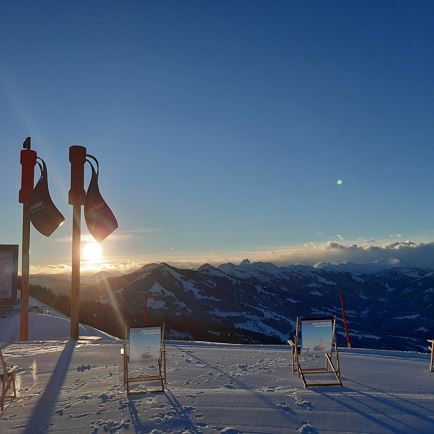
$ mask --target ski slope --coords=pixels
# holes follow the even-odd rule
[[[291,373],[289,349],[284,346],[259,346],[170,341],[167,346],[167,389],[165,393],[146,393],[127,397],[123,385],[122,375],[121,342],[102,342],[52,340],[43,342],[9,344],[4,350],[7,361],[19,365],[20,397],[9,405],[0,419],[0,433],[154,433],[369,433],[434,433],[434,373],[428,373],[428,354],[362,350],[341,350],[341,362],[344,387],[304,389],[299,378]]]
[[[70,334],[70,318],[39,301],[33,297],[29,297],[29,306],[41,308],[41,312],[29,312],[29,319],[28,336],[30,341],[41,340],[49,340],[59,338],[67,338]],[[10,342],[18,341],[20,337],[20,314],[19,310],[14,310],[5,318],[0,318],[0,345]],[[80,324],[79,329],[80,336],[96,336],[109,341],[118,339],[102,331],[86,325]]]

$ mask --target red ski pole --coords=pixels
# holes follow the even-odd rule
[[[351,344],[350,339],[349,330],[347,322],[346,312],[345,309],[344,298],[342,293],[339,294],[342,311],[343,316],[345,331],[346,332],[347,346],[349,348],[351,348]]]

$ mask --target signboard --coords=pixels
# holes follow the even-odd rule
[[[332,319],[318,319],[314,320],[302,320],[302,345],[301,358],[305,365],[311,365],[311,367],[320,367],[324,365],[324,355],[326,352],[330,352],[333,339],[333,323]]]
[[[18,245],[0,245],[0,301],[7,301],[14,303],[17,297],[17,289],[18,281],[17,277],[18,267]]]
[[[158,362],[160,357],[161,335],[161,327],[150,327],[148,328],[130,328],[129,341],[129,351],[128,374],[131,377],[138,377],[158,374]]]
[[[150,361],[157,362],[160,356],[161,336],[161,327],[150,327],[148,328],[130,328],[130,343],[129,362],[130,364],[136,362],[142,365]]]

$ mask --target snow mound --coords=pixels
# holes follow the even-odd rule
[[[32,297],[29,297],[29,304],[34,310],[29,313],[29,341],[38,341],[51,340],[61,338],[67,338],[70,334],[70,319],[66,316]],[[7,343],[19,341],[20,337],[20,314],[19,310],[14,310],[5,318],[0,318],[0,346]],[[105,341],[114,341],[119,339],[95,328],[80,323],[79,328],[79,336],[93,336],[98,337]]]

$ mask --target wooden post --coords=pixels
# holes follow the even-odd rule
[[[343,317],[346,335],[347,343],[347,347],[350,348],[351,348],[351,344],[350,339],[349,330],[347,322],[346,312],[345,309],[344,298],[342,292],[339,294],[341,306]]]
[[[29,265],[30,243],[30,201],[33,189],[34,179],[34,168],[36,164],[37,153],[31,149],[31,139],[29,136],[25,141],[20,156],[20,161],[22,168],[21,188],[19,192],[19,202],[23,204],[22,240],[22,247],[21,251],[22,255],[21,290],[20,332],[20,341],[28,341],[28,321],[29,299]]]
[[[70,329],[70,338],[77,340],[79,336],[79,321],[80,299],[80,265],[81,231],[81,207],[84,203],[86,194],[84,188],[84,166],[86,159],[86,148],[81,146],[71,146],[69,149],[69,160],[71,164],[71,188],[69,192],[69,204],[73,205],[72,252],[71,287]]]
[[[21,286],[21,305],[20,328],[20,341],[28,341],[28,321],[29,299],[29,263],[30,241],[30,226],[29,207],[29,203],[23,203],[22,243]]]
[[[71,282],[71,302],[70,325],[70,337],[77,340],[79,336],[79,320],[80,276],[80,267],[81,221],[81,205],[73,205],[73,221],[72,244],[72,259]]]

